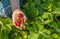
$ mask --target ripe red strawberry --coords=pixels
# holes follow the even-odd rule
[[[20,27],[20,22],[19,21],[15,21],[15,25]]]
[[[20,13],[19,15],[18,13],[17,19],[15,21],[15,25],[20,28],[22,28],[24,24],[24,19],[25,21],[24,16],[24,15]]]
[[[23,14],[21,13],[19,13],[17,17],[19,18],[23,17]]]

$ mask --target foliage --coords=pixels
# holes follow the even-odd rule
[[[12,22],[11,18],[0,18],[0,39],[60,39],[60,0],[26,0],[26,2],[23,6],[22,12],[23,11],[27,17],[26,26],[25,24],[26,28],[27,29],[20,30],[15,27],[12,23]]]

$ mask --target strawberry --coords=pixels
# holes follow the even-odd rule
[[[20,26],[20,22],[19,21],[15,21],[15,25],[18,26]]]
[[[18,14],[17,19],[15,21],[15,25],[20,28],[22,28],[22,27],[24,24],[24,19],[23,14],[19,13],[21,14]]]
[[[23,17],[23,14],[19,13],[17,17],[19,18]]]

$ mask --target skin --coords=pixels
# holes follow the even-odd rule
[[[22,13],[24,15],[23,19],[24,17],[24,24],[26,20],[26,17],[23,12],[17,9],[17,10],[14,11],[12,15],[13,24],[18,28],[19,28],[19,27],[15,25],[14,21],[18,20],[17,19],[18,14]],[[22,27],[21,25],[20,30]]]
[[[16,19],[17,21],[17,17],[19,13],[21,13],[25,16],[23,17],[24,19],[24,24],[26,20],[26,18],[25,14],[21,11],[20,6],[19,0],[10,0],[11,5],[13,13],[12,15],[13,25],[15,25],[16,26],[14,22]],[[18,26],[17,28],[19,28]]]
[[[19,0],[10,0],[11,7],[13,12],[18,9],[20,9],[20,5]]]

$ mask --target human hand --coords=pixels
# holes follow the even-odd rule
[[[18,9],[14,11],[12,15],[13,25],[20,29],[21,28],[25,25],[26,19],[26,17],[24,13]]]

